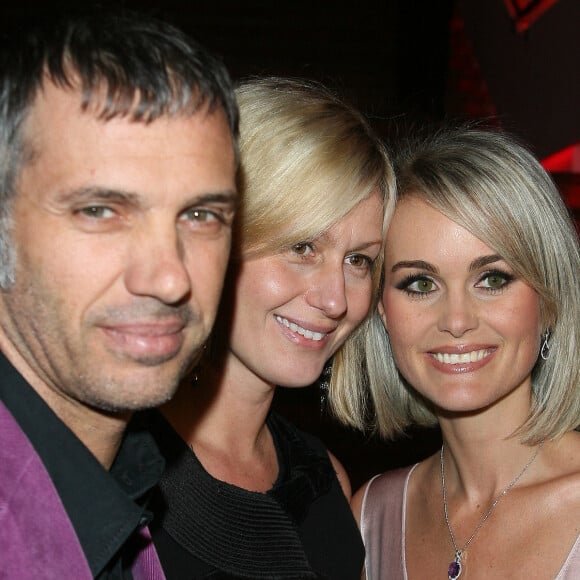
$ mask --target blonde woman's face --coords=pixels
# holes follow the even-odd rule
[[[229,362],[238,373],[239,381],[246,377],[269,385],[306,386],[317,380],[325,363],[363,320],[369,311],[372,295],[371,265],[379,254],[381,246],[383,206],[381,196],[377,190],[359,204],[318,239],[302,241],[277,254],[242,261],[236,284],[229,347]]]
[[[465,229],[422,201],[412,197],[399,203],[386,238],[385,265],[385,283],[381,308],[398,368],[411,385],[440,408],[449,411],[479,411],[501,400],[522,398],[524,408],[528,409],[531,393],[531,372],[539,354],[541,328],[540,319],[540,301],[536,292],[515,274],[497,253]]]

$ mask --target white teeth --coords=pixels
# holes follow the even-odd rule
[[[325,333],[321,333],[308,330],[288,321],[288,320],[277,315],[275,315],[276,320],[294,332],[298,333],[306,338],[311,340],[318,341],[322,340],[326,335]]]
[[[432,356],[438,361],[445,364],[462,364],[476,362],[488,356],[492,351],[489,349],[483,349],[481,350],[473,351],[466,353],[457,354],[441,353],[433,353]]]

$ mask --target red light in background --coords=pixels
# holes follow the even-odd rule
[[[504,0],[511,18],[514,20],[517,32],[523,32],[529,28],[534,21],[538,19],[541,15],[559,0]]]
[[[542,162],[542,164],[546,170],[553,173],[556,172],[580,173],[580,143],[565,148],[545,158]]]
[[[570,146],[549,156],[542,161],[543,167],[550,172],[561,193],[566,204],[571,210],[580,233],[580,143]]]

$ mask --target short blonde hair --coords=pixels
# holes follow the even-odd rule
[[[238,211],[232,253],[233,260],[276,252],[302,241],[317,238],[348,213],[361,201],[377,189],[383,199],[385,225],[393,209],[395,189],[393,169],[384,145],[363,115],[327,88],[314,81],[274,77],[263,77],[244,80],[236,90],[240,113],[240,178],[241,204]],[[333,408],[335,400],[349,397],[353,381],[360,379],[361,362],[364,358],[363,343],[365,321],[335,354],[328,401]],[[376,301],[382,268],[382,253],[373,266],[373,311]]]
[[[530,151],[514,137],[503,132],[483,129],[474,125],[440,130],[410,146],[397,165],[399,199],[410,196],[424,201],[467,230],[499,254],[524,281],[537,292],[540,299],[541,322],[545,330],[550,330],[550,355],[548,360],[538,359],[532,373],[534,401],[528,418],[516,433],[527,443],[534,444],[545,438],[555,438],[577,427],[580,422],[580,255],[577,232],[566,207],[553,181]],[[367,361],[375,429],[385,437],[392,437],[411,425],[436,425],[437,419],[429,404],[402,377],[394,364],[388,336],[377,312],[374,312],[367,337]]]

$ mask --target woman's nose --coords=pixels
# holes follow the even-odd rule
[[[306,301],[312,306],[322,311],[329,317],[335,319],[339,318],[344,315],[347,309],[346,284],[343,268],[332,264],[325,264],[320,267],[312,281],[312,285],[308,289],[306,293]]]
[[[439,316],[438,327],[442,332],[447,332],[456,338],[462,337],[465,333],[476,328],[478,324],[477,309],[471,298],[463,293],[449,293],[440,304],[441,311]]]

